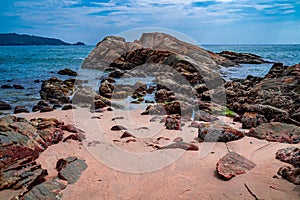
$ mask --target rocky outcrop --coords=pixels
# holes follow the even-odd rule
[[[227,142],[240,139],[240,138],[244,137],[244,133],[235,129],[230,126],[219,122],[220,121],[217,121],[213,122],[204,124],[200,124],[198,128],[198,137],[201,141],[208,142]]]
[[[228,153],[218,161],[216,168],[218,174],[223,178],[227,180],[228,180],[238,175],[243,174],[252,169],[256,166],[256,164],[242,156],[234,152],[229,152],[231,153]]]
[[[270,61],[263,60],[260,56],[254,54],[248,53],[239,53],[228,51],[223,51],[217,54],[228,59],[233,62],[237,64],[257,64],[270,63]]]
[[[289,147],[287,148],[281,149],[276,152],[276,159],[280,159],[279,160],[290,164],[296,167],[300,168],[300,149],[296,147]]]
[[[64,68],[66,69],[60,70],[59,69],[58,74],[63,75],[74,76],[78,76],[78,73],[74,71],[69,68]]]
[[[225,84],[227,99],[227,106],[232,110],[238,113],[244,114],[246,112],[252,112],[264,116],[268,122],[281,122],[294,124],[300,126],[300,104],[299,100],[300,96],[299,89],[300,64],[288,67],[278,63],[275,63],[272,67],[267,75],[263,78],[249,76],[245,79],[241,80],[237,80],[230,82],[226,82]],[[262,116],[258,118],[262,118]]]
[[[295,143],[293,144],[299,143],[300,139],[300,127],[290,124],[283,123],[277,122],[272,122],[268,123],[265,123],[255,128],[250,129],[248,133],[246,135],[248,136],[255,137],[259,139],[264,139],[269,141],[278,142]]]
[[[52,100],[52,102],[56,100],[59,103],[68,103],[71,101],[70,100],[69,96],[73,93],[74,89],[74,87],[75,79],[68,79],[64,81],[61,80],[55,77],[53,77],[43,82],[42,87],[41,85],[40,95],[43,100],[47,100],[51,102]]]

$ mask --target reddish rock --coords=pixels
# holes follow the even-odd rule
[[[287,124],[278,122],[272,122],[268,123],[265,123],[255,128],[250,129],[248,133],[247,132],[247,136],[255,137],[259,139],[264,139],[270,141],[278,142],[295,143],[293,144],[299,143],[300,139],[300,127],[291,124]]]
[[[225,179],[228,180],[236,176],[237,175],[243,174],[252,169],[256,166],[256,164],[242,156],[234,152],[229,152],[231,153],[228,153],[223,157],[219,160],[216,166],[216,169],[219,175]]]
[[[173,130],[180,130],[180,126],[181,124],[180,120],[180,116],[176,115],[169,115],[171,116],[167,116],[165,120],[165,125],[166,129]]]
[[[198,138],[203,141],[208,142],[226,142],[240,139],[240,138],[244,137],[244,133],[235,129],[228,125],[219,123],[218,121],[215,122],[203,124],[200,124],[198,128]]]
[[[162,147],[156,147],[159,149],[178,149],[176,148],[182,149],[188,151],[198,151],[199,149],[199,147],[197,145],[190,143],[179,141],[180,142],[176,142]]]
[[[278,170],[277,174],[281,176],[285,179],[295,184],[296,185],[300,185],[300,170],[299,166],[298,168],[292,168],[288,166],[283,166]]]
[[[278,159],[284,162],[291,164],[295,167],[300,167],[300,149],[296,147],[289,147],[287,148],[281,149],[276,152],[276,159]]]
[[[256,127],[264,123],[266,123],[269,121],[264,117],[266,116],[257,113],[247,112],[243,114],[241,119],[242,127],[242,128],[246,129],[250,129],[251,128]]]

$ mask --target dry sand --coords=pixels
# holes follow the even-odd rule
[[[291,146],[290,144],[277,143],[248,137],[235,141],[226,143],[200,143],[193,140],[197,135],[197,128],[187,126],[192,122],[186,122],[184,127],[179,131],[165,129],[159,119],[154,122],[150,122],[151,116],[140,115],[141,111],[118,111],[99,113],[91,113],[84,109],[65,111],[55,111],[48,113],[34,113],[19,115],[28,119],[40,117],[54,117],[62,120],[66,123],[70,123],[85,131],[86,140],[81,144],[76,141],[70,141],[51,146],[39,156],[38,161],[49,173],[49,179],[58,175],[55,166],[58,159],[70,156],[77,156],[86,160],[88,167],[82,174],[79,181],[72,185],[68,185],[63,194],[63,199],[81,200],[86,199],[255,199],[246,188],[245,183],[259,199],[283,199],[296,200],[300,199],[300,187],[280,178],[273,178],[277,171],[284,163],[275,159],[275,154],[279,149]],[[246,174],[237,176],[228,181],[220,180],[215,173],[216,162],[229,151],[234,151],[254,162],[257,166]],[[180,136],[186,142],[194,141],[200,151],[186,151],[179,149],[156,150],[150,144],[162,146],[171,143],[173,139]],[[111,131],[110,128],[117,124],[126,127],[130,133],[134,134],[136,138],[119,138],[124,131]],[[241,128],[240,123],[234,123],[228,118],[221,119],[237,128]],[[124,119],[111,120],[117,117],[124,117]]]

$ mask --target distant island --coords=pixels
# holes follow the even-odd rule
[[[42,37],[38,36],[29,35],[23,34],[10,33],[6,34],[0,34],[0,46],[17,46],[36,45],[86,45],[82,42],[78,42],[73,44],[67,43],[61,40],[53,38]]]

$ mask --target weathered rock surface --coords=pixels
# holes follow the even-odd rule
[[[277,174],[281,176],[285,179],[295,184],[296,185],[300,185],[300,170],[299,166],[298,168],[292,168],[288,166],[283,166],[278,170]]]
[[[73,184],[78,181],[83,171],[88,167],[84,160],[74,157],[70,157],[63,159],[59,159],[56,165],[56,169],[58,170],[58,177],[62,179],[67,181],[69,184]]]
[[[289,124],[277,122],[271,122],[269,123],[265,123],[255,128],[250,129],[248,133],[246,135],[248,136],[255,137],[259,139],[265,139],[269,141],[280,142],[293,143],[295,144],[299,143],[300,139],[300,127],[293,125],[294,124]]]
[[[228,153],[218,161],[216,168],[217,171],[220,176],[225,179],[228,180],[238,175],[243,174],[252,169],[256,166],[256,164],[242,156],[234,152],[229,152],[231,153]]]
[[[74,76],[78,76],[78,73],[74,71],[69,68],[64,68],[66,69],[60,70],[59,69],[58,74],[63,75]]]
[[[74,84],[75,80],[73,79],[68,79],[64,81],[61,80],[55,77],[53,77],[43,82],[42,87],[41,85],[40,95],[43,100],[47,100],[51,101],[56,100],[60,103],[69,103],[70,101],[69,97],[73,92],[74,88]]]
[[[220,123],[219,121],[215,121],[215,122],[203,124],[200,124],[198,128],[198,138],[203,141],[206,142],[227,142],[240,139],[240,138],[244,137],[244,133],[235,129],[228,125]]]
[[[290,147],[282,149],[281,149],[276,152],[276,159],[278,159],[282,161],[290,164],[294,166],[299,168],[300,166],[300,149],[296,147]]]
[[[253,127],[256,127],[264,123],[266,123],[268,122],[264,115],[262,115],[255,113],[249,112],[247,112],[243,114],[241,118],[242,128],[247,129],[249,129]]]
[[[180,116],[178,115],[170,115],[166,117],[165,121],[165,125],[166,129],[173,130],[180,130],[181,125]]]

